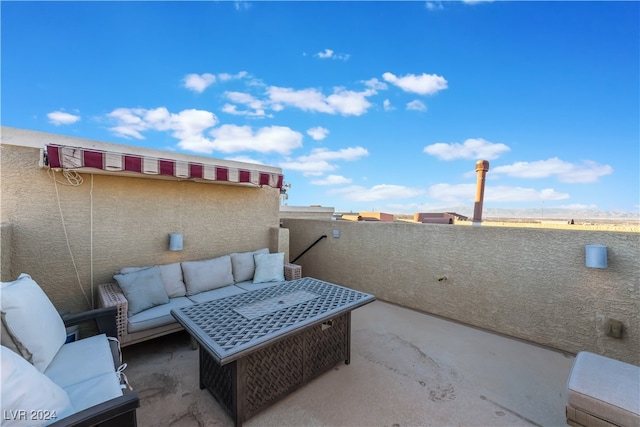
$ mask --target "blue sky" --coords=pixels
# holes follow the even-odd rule
[[[288,205],[320,204],[341,210],[407,213],[474,204],[476,162],[481,159],[490,161],[485,190],[485,208],[577,208],[638,212],[640,196],[640,2],[521,2],[515,1],[343,2],[1,2],[2,17],[2,125],[125,144],[280,166],[290,187]]]

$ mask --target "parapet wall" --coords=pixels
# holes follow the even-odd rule
[[[640,233],[517,228],[449,226],[430,224],[363,222],[287,219],[283,223],[290,231],[291,258],[296,257],[310,244],[323,234],[328,236],[296,262],[303,266],[304,274],[374,294],[380,299],[572,353],[586,350],[640,365]],[[600,244],[608,247],[608,269],[594,269],[585,267],[585,247],[589,244]],[[604,333],[607,319],[620,320],[624,325],[623,338],[612,338]],[[335,229],[340,237],[332,237]]]

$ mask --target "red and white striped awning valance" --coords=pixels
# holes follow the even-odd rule
[[[283,175],[277,173],[212,164],[144,156],[135,154],[130,154],[59,145],[46,145],[46,150],[49,167],[53,169],[59,168],[72,170],[95,169],[107,172],[137,173],[152,177],[173,178],[178,179],[243,184],[261,186],[268,186],[280,189],[283,184]]]

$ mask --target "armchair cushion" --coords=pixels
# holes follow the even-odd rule
[[[264,248],[256,251],[240,253],[231,253],[231,258],[234,281],[236,283],[252,280],[255,273],[255,265],[254,254],[259,253],[269,253],[269,248]]]
[[[207,260],[199,261],[182,262],[182,268],[187,291],[187,296],[195,295],[202,292],[233,284],[234,280],[232,273],[231,257],[228,255],[223,256]]]
[[[55,308],[47,296],[36,282],[28,274],[21,274],[15,282],[2,282],[0,296],[0,306],[2,313],[2,319],[9,335],[16,345],[17,350],[25,349],[19,354],[33,364],[40,372],[44,372],[60,348],[66,342],[66,331],[63,321]]]
[[[253,283],[282,282],[285,280],[284,275],[284,252],[279,252],[281,253],[267,254],[258,253],[254,255],[256,266]]]
[[[109,373],[115,376],[114,372],[116,368],[109,344],[104,334],[89,337],[63,345],[58,353],[44,373],[48,377],[58,385],[65,389],[69,386],[103,374]]]
[[[33,410],[42,410],[44,414],[51,415],[50,422],[70,414],[72,410],[70,399],[65,391],[18,354],[3,346],[0,347],[1,375],[0,401],[3,417],[2,426],[22,426],[33,425],[34,420],[25,419],[21,420],[19,410],[27,411],[26,416]],[[15,414],[15,419],[5,419],[8,415],[11,418],[12,410]]]
[[[158,305],[169,303],[169,298],[165,290],[159,266],[153,266],[145,269],[135,271],[125,274],[118,274],[113,277],[118,283],[124,294],[128,302],[128,316],[132,316],[140,312]]]

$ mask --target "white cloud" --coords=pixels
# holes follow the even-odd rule
[[[301,172],[305,176],[313,175],[316,176],[321,175],[327,172],[337,169],[337,167],[324,160],[319,160],[315,161],[295,159],[296,160],[287,160],[279,163],[279,165],[282,169]]]
[[[406,108],[407,110],[422,111],[426,111],[427,109],[426,105],[421,101],[419,100],[415,100],[408,103],[407,102]]]
[[[590,205],[582,204],[571,204],[567,205],[561,205],[557,207],[562,209],[583,210],[589,210],[596,209],[599,207],[595,204],[588,204]]]
[[[377,94],[378,89],[379,90],[384,90],[388,89],[388,85],[386,83],[382,82],[376,78],[372,78],[370,79],[362,82],[370,89],[371,95]]]
[[[346,200],[357,202],[370,202],[384,200],[391,200],[404,199],[418,196],[424,193],[425,190],[398,185],[381,184],[368,188],[360,186],[350,186],[345,188],[333,190],[328,193],[333,194],[340,194]]]
[[[212,74],[208,73],[200,74],[188,74],[184,79],[184,86],[188,89],[190,89],[196,92],[201,93],[208,87],[216,81],[216,77]]]
[[[392,106],[390,101],[389,99],[385,99],[383,102],[383,106],[385,111],[390,111],[395,109],[396,108]]]
[[[234,0],[234,6],[236,11],[245,11],[249,10],[251,6],[250,2],[242,0]]]
[[[297,90],[290,88],[272,86],[267,89],[270,100],[273,104],[273,110],[278,111],[284,105],[292,106],[300,109],[304,111],[313,111],[331,114],[353,115],[358,116],[364,114],[371,105],[365,97],[372,95],[371,91],[359,92],[352,91],[341,88],[335,88],[332,95],[326,96],[320,91],[312,88]]]
[[[429,10],[443,10],[444,8],[442,1],[427,1],[425,5],[425,7]]]
[[[171,131],[172,136],[179,140],[178,146],[188,150],[207,153],[211,153],[211,142],[203,134],[205,130],[216,125],[218,121],[216,116],[212,113],[204,110],[189,109],[177,113],[170,113],[164,106],[152,110],[137,108],[118,108],[106,116],[115,122],[115,126],[108,129],[116,135],[127,138],[145,139],[142,133],[146,131]]]
[[[330,95],[326,98],[326,102],[337,112],[344,115],[352,115],[359,116],[366,112],[371,105],[371,104],[366,98],[365,94],[340,88],[335,90],[334,94]]]
[[[350,54],[337,54],[331,49],[326,49],[323,51],[319,52],[314,55],[315,56],[321,59],[327,59],[342,60],[346,61],[350,58]]]
[[[243,105],[251,110],[238,110],[236,105],[230,104],[226,104],[222,107],[222,111],[228,114],[257,117],[272,117],[271,115],[267,115],[265,110],[268,106],[266,102],[256,98],[250,94],[241,92],[228,91],[223,95],[232,102]]]
[[[68,113],[60,111],[55,111],[47,114],[49,122],[57,126],[62,125],[66,125],[75,123],[81,120],[81,118],[79,115],[75,115]]]
[[[212,142],[212,149],[228,153],[250,150],[262,153],[274,152],[282,154],[288,154],[293,150],[302,146],[302,134],[287,127],[277,126],[263,127],[254,132],[252,128],[248,126],[240,126],[229,124],[225,124],[209,132],[215,138]]]
[[[336,165],[329,163],[331,161],[355,161],[369,154],[365,148],[357,146],[333,151],[323,148],[316,148],[308,155],[301,156],[295,159],[289,159],[280,163],[281,168],[302,172],[305,176],[310,175],[320,175],[337,169]]]
[[[326,49],[322,52],[320,52],[316,54],[316,56],[322,59],[332,58],[334,51],[330,49]]]
[[[399,87],[407,92],[415,93],[423,95],[430,95],[447,88],[447,81],[444,77],[433,74],[428,74],[424,73],[420,75],[409,74],[399,77],[389,72],[387,72],[382,75],[384,80]]]
[[[223,81],[236,80],[244,78],[248,76],[248,72],[244,71],[241,71],[235,74],[223,73],[219,73],[217,78],[221,81]]]
[[[596,182],[602,176],[613,173],[613,168],[608,165],[601,165],[592,161],[585,161],[581,164],[575,164],[563,161],[556,157],[550,159],[531,162],[517,162],[510,165],[498,166],[492,170],[492,174],[504,174],[511,177],[536,179],[556,176],[559,181],[567,183],[587,183]]]
[[[339,175],[329,175],[324,178],[317,180],[312,180],[310,184],[317,185],[335,185],[348,184],[352,182],[352,180],[343,176]]]
[[[241,162],[255,164],[264,164],[264,163],[260,161],[248,156],[241,155],[239,156],[225,157],[226,160],[236,161]]]
[[[314,140],[319,141],[325,139],[329,133],[329,130],[325,128],[318,126],[319,127],[314,127],[307,130],[307,134],[313,138]]]
[[[493,143],[478,137],[478,139],[468,139],[463,143],[438,143],[426,146],[423,151],[428,154],[436,157],[442,160],[467,159],[480,159],[489,160],[497,158],[504,152],[511,151],[507,145],[500,143]]]
[[[569,199],[570,195],[566,193],[559,192],[553,189],[546,189],[538,190],[531,188],[504,186],[486,186],[484,194],[484,202],[494,203],[511,202],[532,202]],[[475,199],[475,184],[435,184],[428,189],[428,196],[447,204],[465,204],[472,203]]]
[[[359,146],[351,147],[334,151],[324,148],[317,148],[312,150],[311,154],[299,157],[300,160],[305,161],[313,161],[322,160],[326,161],[333,160],[338,160],[353,161],[369,155],[368,150]]]

